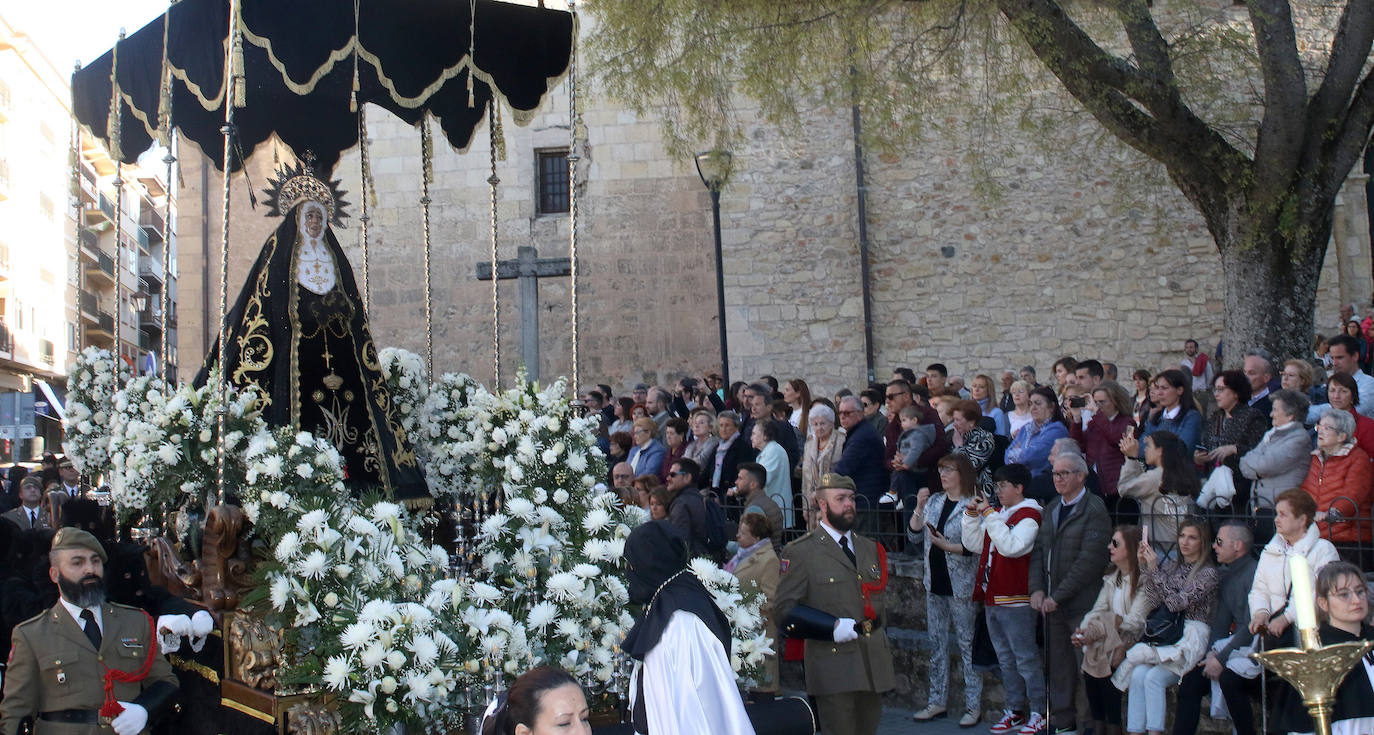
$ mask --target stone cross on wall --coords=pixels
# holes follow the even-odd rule
[[[538,278],[571,275],[571,264],[569,258],[538,258],[535,246],[519,246],[517,258],[498,261],[496,277],[501,280],[518,279],[519,283],[521,328],[521,353],[529,381],[538,381],[540,376],[538,313]],[[492,280],[491,262],[482,262],[477,265],[476,277],[480,280]]]

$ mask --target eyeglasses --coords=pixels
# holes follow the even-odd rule
[[[949,474],[953,474],[957,473],[957,469],[953,467],[949,466],[940,466],[937,471],[940,475]]]
[[[842,409],[837,413],[840,415],[856,414],[861,412],[853,409]]]
[[[1081,473],[1077,471],[1054,471],[1052,474],[1055,479],[1062,479],[1070,477]]]
[[[1367,591],[1365,587],[1360,587],[1356,588],[1348,588],[1336,590],[1332,590],[1327,596],[1334,597],[1346,603],[1352,603],[1367,597]]]
[[[1114,538],[1109,541],[1109,548],[1119,548],[1122,544],[1116,539]]]
[[[669,473],[670,476],[674,476],[685,477],[691,474],[685,471],[674,471]]]
[[[905,394],[899,392],[897,393],[890,393],[884,395],[887,400],[892,400],[901,397]]]

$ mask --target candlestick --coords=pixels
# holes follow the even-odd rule
[[[1317,623],[1315,609],[1315,590],[1312,583],[1310,569],[1307,560],[1302,555],[1295,555],[1290,558],[1290,571],[1292,583],[1292,594],[1295,612],[1295,625],[1300,630],[1317,630]]]

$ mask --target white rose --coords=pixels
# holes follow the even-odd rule
[[[379,688],[383,693],[389,695],[395,692],[398,685],[397,680],[393,677],[388,675],[381,680]]]
[[[337,594],[331,591],[324,596],[324,603],[326,606],[331,608],[337,606],[339,600]]]
[[[553,493],[553,501],[558,504],[563,504],[567,502],[569,498],[568,494],[565,490],[560,488]]]

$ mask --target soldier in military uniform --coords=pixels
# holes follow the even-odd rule
[[[61,591],[57,605],[14,627],[3,699],[0,703],[0,735],[18,735],[23,720],[33,718],[35,735],[136,735],[171,709],[178,688],[176,678],[165,658],[158,653],[150,619],[142,610],[105,602],[103,570],[107,555],[95,537],[77,528],[63,528],[52,538],[50,575]],[[103,721],[99,712],[105,701],[104,684],[108,670],[134,675],[115,678],[112,695],[124,711]],[[134,678],[147,665],[146,674],[137,681],[121,681]]]
[[[877,543],[852,532],[856,519],[854,482],[841,474],[822,475],[815,498],[820,522],[816,529],[785,547],[782,554],[783,572],[773,608],[788,636],[805,638],[805,664],[807,692],[816,698],[821,729],[825,735],[874,735],[881,715],[880,693],[895,688],[892,657],[884,631],[885,615],[882,591],[886,578]]]

